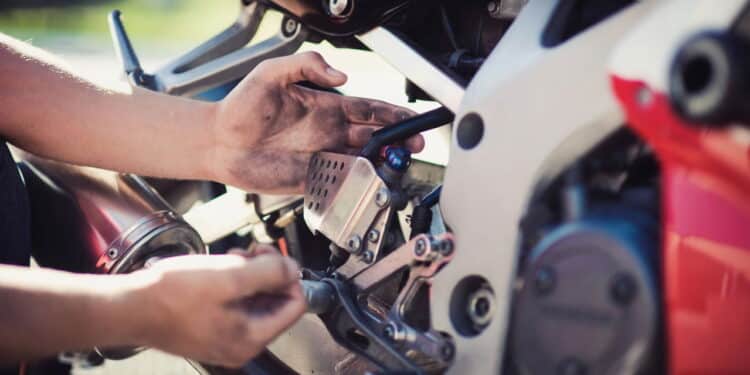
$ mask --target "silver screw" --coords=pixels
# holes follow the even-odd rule
[[[284,24],[284,30],[286,34],[291,35],[296,31],[297,27],[297,22],[293,19],[289,19],[288,18]]]
[[[452,254],[454,248],[453,243],[450,239],[446,239],[446,240],[441,241],[439,249],[440,253],[444,256],[448,256]]]
[[[374,256],[373,252],[368,250],[369,251],[365,251],[362,255],[362,260],[366,263],[372,263],[373,259],[374,261]]]
[[[414,248],[415,255],[420,256],[424,255],[425,251],[426,251],[427,245],[426,241],[423,239],[418,239],[415,245],[415,250]]]
[[[384,327],[383,332],[387,339],[395,342],[403,340],[403,333],[398,323],[394,322],[390,322]]]
[[[375,202],[379,207],[383,207],[387,205],[390,201],[390,192],[387,188],[383,187],[376,194],[375,198]]]
[[[490,14],[493,14],[499,10],[499,4],[495,1],[489,1],[487,5],[487,9]]]
[[[362,242],[360,236],[356,235],[352,235],[349,239],[347,243],[347,248],[354,253],[358,253],[361,249]]]
[[[116,258],[117,257],[119,253],[117,249],[113,248],[112,248],[107,251],[107,253],[108,257],[112,259]]]
[[[332,16],[340,17],[344,16],[344,12],[346,11],[348,4],[348,0],[329,0],[329,10]]]
[[[373,229],[368,232],[367,239],[371,242],[376,243],[379,239],[380,235],[378,230],[374,229]]]

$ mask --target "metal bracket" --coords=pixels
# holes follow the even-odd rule
[[[311,159],[306,182],[306,189],[304,199],[304,218],[310,230],[324,235],[336,245],[347,250],[353,255],[338,271],[342,276],[352,277],[375,262],[382,245],[388,219],[392,211],[390,204],[390,191],[384,181],[377,173],[371,162],[365,158],[342,154],[321,152],[314,155]]]

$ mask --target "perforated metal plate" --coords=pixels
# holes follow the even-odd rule
[[[321,233],[338,246],[361,256],[351,257],[345,268],[345,274],[353,275],[374,261],[379,251],[390,208],[390,204],[383,204],[382,193],[388,195],[388,190],[384,181],[379,177],[370,161],[360,157],[334,153],[322,152],[314,155],[311,159],[308,170],[304,200],[304,217],[308,226],[312,231]],[[380,205],[376,199],[380,191],[381,197]],[[368,236],[372,232],[378,236]]]

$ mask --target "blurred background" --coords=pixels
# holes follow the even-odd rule
[[[120,9],[132,43],[146,72],[151,72],[174,57],[186,52],[230,25],[236,17],[240,8],[241,0],[1,0],[0,5],[0,32],[51,52],[60,58],[69,68],[83,77],[100,85],[116,89],[125,89],[127,85],[112,46],[106,16],[112,9]],[[318,50],[333,66],[349,74],[349,81],[340,89],[344,94],[376,98],[405,106],[420,112],[436,107],[435,103],[428,102],[408,103],[404,91],[404,78],[381,59],[370,52],[335,49],[327,43],[315,44],[306,43],[301,50]],[[87,369],[77,368],[74,373],[93,375],[118,374],[196,374],[191,366],[182,359],[151,350],[124,361],[107,361],[104,366]],[[445,127],[428,135],[427,149],[416,157],[440,164],[447,164],[449,128]],[[251,44],[277,33],[283,16],[274,12],[268,12]]]
[[[2,0],[0,4],[0,32],[7,34],[52,52],[63,59],[69,67],[89,80],[111,88],[123,88],[127,85],[112,47],[106,16],[113,9],[121,9],[124,24],[145,71],[153,71],[174,57],[186,52],[230,25],[236,17],[241,5],[241,0]],[[306,43],[300,50],[318,50],[328,62],[349,75],[349,81],[340,89],[347,95],[372,97],[408,107],[419,112],[434,108],[437,104],[429,102],[408,103],[404,91],[404,78],[380,58],[369,52],[336,49],[324,42],[320,44]],[[446,129],[429,135],[428,147],[418,158],[441,164],[448,163]],[[266,38],[278,32],[282,17],[280,13],[268,11],[252,43]]]

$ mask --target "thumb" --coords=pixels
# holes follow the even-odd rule
[[[310,51],[302,53],[284,57],[267,60],[267,64],[262,67],[263,71],[261,74],[265,79],[271,79],[283,85],[291,84],[303,81],[309,81],[319,86],[326,87],[334,87],[342,85],[346,82],[347,76],[343,73],[331,67],[323,58],[319,53]]]
[[[299,269],[296,263],[292,260],[276,254],[262,254],[247,260],[243,267],[239,268],[233,270],[234,274],[229,276],[235,284],[233,289],[236,294],[230,298],[238,298],[250,296],[260,293],[273,293],[285,288],[299,280]]]

